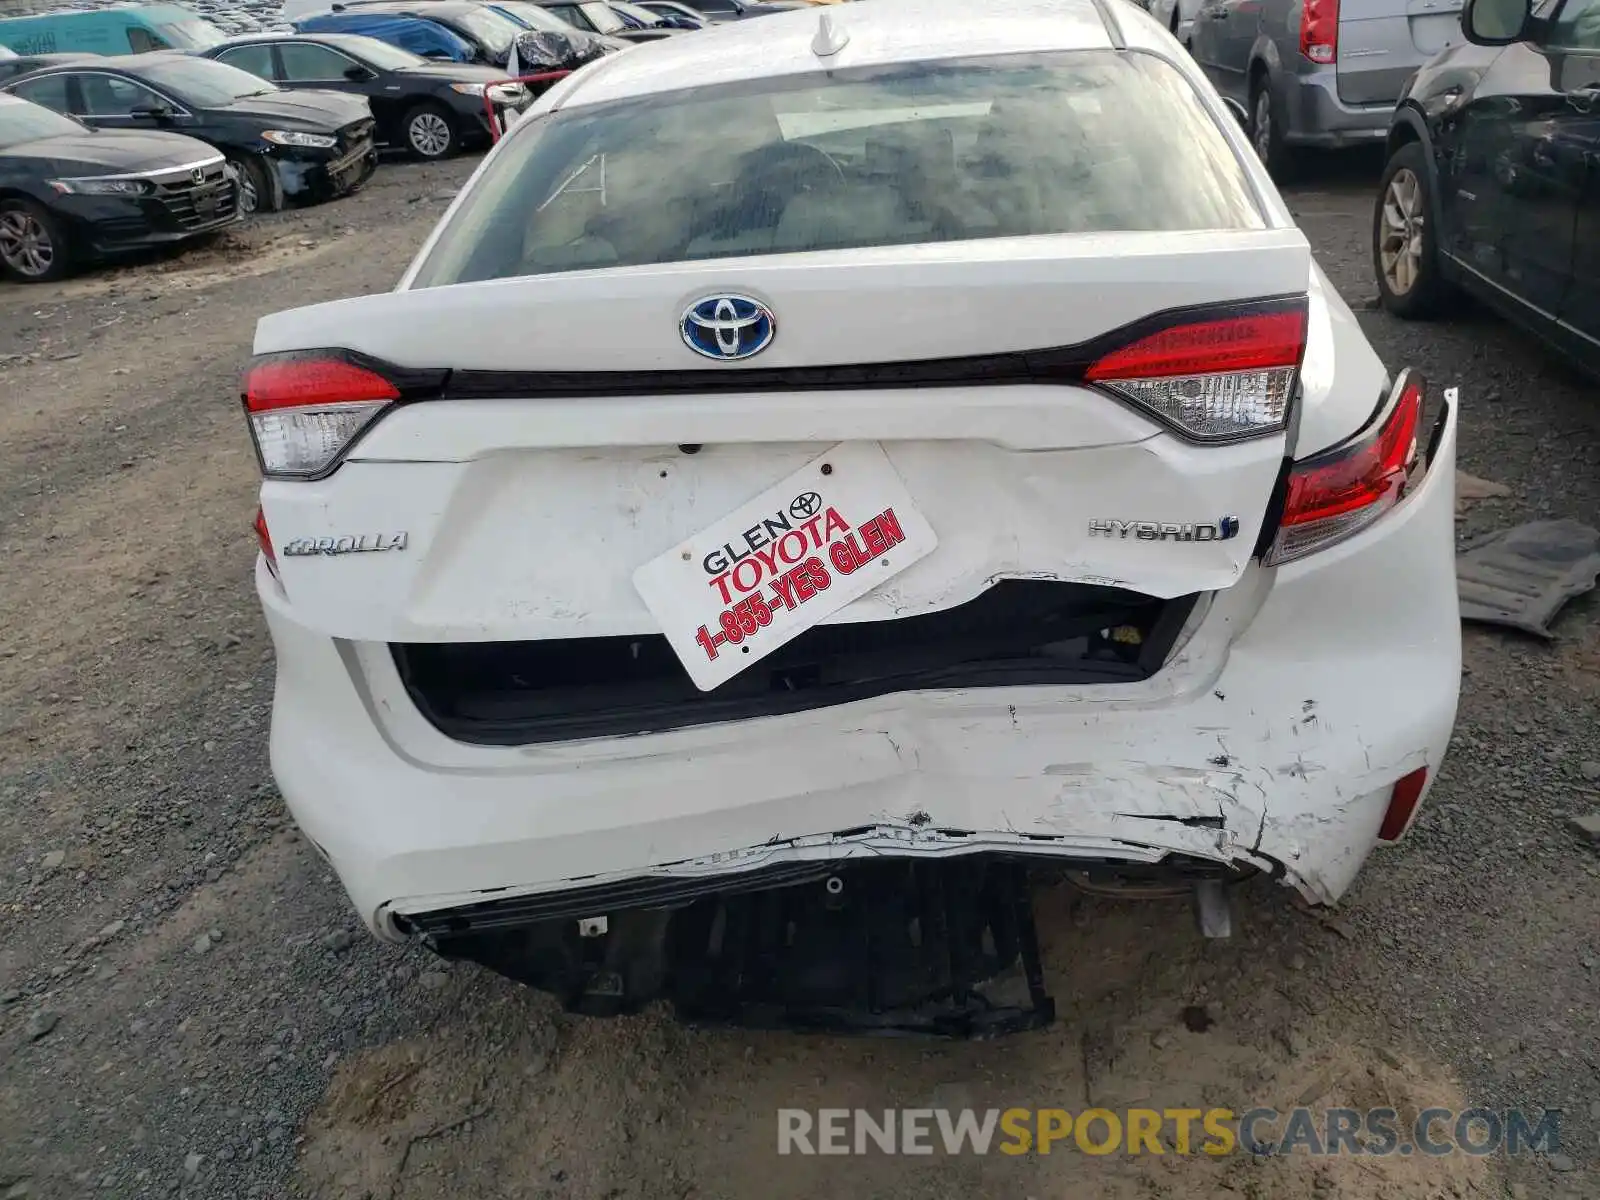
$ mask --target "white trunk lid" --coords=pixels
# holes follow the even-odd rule
[[[319,305],[266,318],[257,330],[257,354],[340,347],[405,368],[511,373],[455,377],[455,397],[398,406],[360,440],[339,470],[320,482],[268,481],[262,497],[274,544],[359,537],[403,548],[347,555],[280,555],[281,578],[300,619],[334,636],[373,641],[528,640],[661,632],[633,581],[637,569],[713,526],[839,443],[877,443],[938,545],[825,620],[880,620],[955,607],[1005,577],[1044,578],[1110,585],[1164,597],[1228,587],[1249,561],[1286,449],[1282,434],[1224,446],[1192,445],[1128,404],[1090,386],[1043,382],[918,386],[920,363],[1080,345],[1162,310],[1306,293],[1311,267],[1304,236],[1290,229],[1218,234],[1076,236],[627,269],[409,291]],[[746,362],[710,363],[685,347],[677,320],[693,301],[724,292],[755,296],[775,312],[778,332],[769,349]],[[784,371],[840,367],[828,381],[785,390]],[[847,368],[905,363],[903,382],[891,371],[854,379]],[[1228,537],[1183,538],[1188,525],[1231,530]],[[740,371],[759,387],[730,390]]]

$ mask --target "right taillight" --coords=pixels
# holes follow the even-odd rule
[[[1335,64],[1337,60],[1339,17],[1339,0],[1302,0],[1299,41],[1299,53],[1313,63],[1325,65]]]
[[[1307,312],[1304,297],[1224,312],[1201,313],[1175,321],[1096,357],[1084,370],[1084,379],[1128,400],[1198,442],[1224,442],[1276,432],[1285,428],[1306,340]]]
[[[1409,370],[1401,374],[1373,425],[1351,442],[1291,467],[1277,534],[1263,561],[1274,566],[1322,550],[1363,530],[1398,504],[1406,491],[1409,475],[1418,458],[1418,436],[1426,388],[1421,376]]]
[[[334,468],[352,444],[388,406],[402,397],[401,387],[376,368],[336,352],[306,352],[259,358],[247,371],[242,386],[243,400],[263,475],[281,478],[316,478]]]

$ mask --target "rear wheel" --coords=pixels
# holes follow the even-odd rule
[[[1281,183],[1292,179],[1296,164],[1294,152],[1284,141],[1286,130],[1280,106],[1275,102],[1269,76],[1263,71],[1253,80],[1251,90],[1249,132],[1254,149],[1274,180]]]
[[[1390,159],[1381,177],[1373,220],[1373,264],[1384,308],[1404,319],[1422,319],[1440,312],[1449,297],[1449,286],[1440,276],[1437,249],[1437,231],[1431,219],[1431,186],[1426,153],[1420,143],[1412,142],[1400,147]]]
[[[61,278],[70,268],[70,257],[67,243],[59,224],[44,207],[23,199],[0,200],[0,269],[10,278],[29,283],[45,282]]]
[[[403,119],[402,126],[406,145],[413,156],[424,161],[443,159],[450,156],[457,149],[458,136],[450,114],[436,104],[429,103],[416,106]]]
[[[234,167],[239,179],[239,211],[246,215],[253,215],[259,212],[275,212],[283,208],[283,199],[272,174],[264,163],[257,157],[231,157],[227,160]]]

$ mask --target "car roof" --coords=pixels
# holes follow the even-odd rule
[[[690,80],[697,88],[823,70],[1030,52],[1105,49],[1131,41],[1170,57],[1133,18],[1151,19],[1126,4],[1115,18],[1092,0],[907,0],[873,1],[782,12],[751,22],[731,22],[654,44],[649,54],[619,54],[592,64],[552,97],[553,105],[564,108],[681,90]],[[842,49],[824,59],[811,49],[823,20],[849,39]],[[1114,41],[1108,20],[1119,26]]]
[[[29,54],[18,56],[21,60],[52,66],[90,60],[102,60],[107,57],[96,53],[88,52],[50,52],[52,53]]]
[[[30,78],[42,75],[85,69],[123,73],[139,78],[143,68],[161,62],[188,62],[207,61],[196,55],[174,50],[154,51],[116,55],[75,54],[58,56],[59,60],[35,72],[31,72],[18,78]]]
[[[475,3],[464,3],[453,0],[386,0],[380,3],[365,3],[342,10],[347,13],[373,12],[388,15],[410,15],[422,19],[429,19],[428,14],[457,15],[482,9],[485,6]]]
[[[360,53],[364,47],[376,42],[391,50],[398,48],[374,38],[348,32],[298,32],[291,30],[275,30],[249,34],[237,35],[220,42],[208,49],[207,53],[223,48],[277,41],[292,40],[314,42],[348,50],[353,53]]]
[[[300,19],[304,21],[316,20],[320,22],[335,20],[345,24],[392,24],[396,22],[425,22],[425,18],[398,13],[390,10],[388,5],[363,5],[359,7],[309,14]],[[331,31],[308,31],[302,35],[291,31],[290,36],[322,36]],[[363,36],[358,33],[347,36]]]

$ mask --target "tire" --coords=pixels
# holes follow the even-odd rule
[[[1420,142],[1405,143],[1391,156],[1382,174],[1374,207],[1372,231],[1372,262],[1383,308],[1398,317],[1410,320],[1426,319],[1445,310],[1452,295],[1452,288],[1441,276],[1433,214],[1433,188],[1427,155]]]
[[[0,201],[0,274],[22,283],[40,283],[54,281],[68,274],[72,266],[71,249],[61,224],[43,207],[27,199],[14,198]]]
[[[400,124],[401,140],[412,157],[422,161],[436,161],[451,157],[459,148],[460,136],[452,115],[440,105],[429,102],[415,106],[405,114]]]
[[[1263,70],[1251,83],[1248,131],[1252,144],[1271,177],[1280,184],[1293,180],[1298,162],[1294,151],[1284,140],[1286,122],[1281,107],[1275,99],[1268,75]]]
[[[252,216],[259,213],[280,211],[284,205],[284,198],[275,176],[257,156],[230,156],[227,160],[237,173],[240,181],[239,210],[244,216]]]

